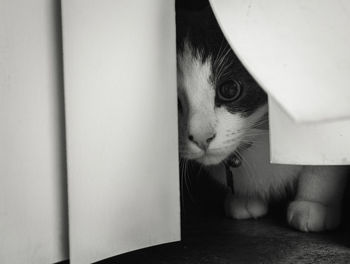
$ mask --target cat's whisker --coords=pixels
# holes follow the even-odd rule
[[[268,133],[270,132],[266,129],[252,128],[244,128],[240,130],[241,134],[254,133]]]
[[[230,134],[226,134],[225,137],[228,137],[233,136],[238,134],[236,133],[232,133]],[[237,137],[238,137],[238,136],[237,135]]]
[[[225,39],[223,38],[222,37],[218,52],[217,53],[215,57],[215,60],[213,62],[214,65],[217,61],[217,59],[221,57],[222,47],[223,49],[223,44],[225,43]]]
[[[188,172],[187,174],[188,170],[188,160],[185,161],[184,170],[184,183],[186,188],[189,193],[190,191],[188,184]]]
[[[247,173],[248,174],[250,174],[250,177],[254,177],[252,176],[256,173],[253,171],[255,171],[251,164],[249,163],[247,159],[243,157],[244,156],[240,153],[237,149],[236,154],[242,162],[243,167]],[[245,164],[246,166],[243,165]]]
[[[213,65],[215,65],[215,66],[220,64],[220,61],[218,60],[221,60],[225,51],[227,50],[229,45],[228,45],[227,41],[226,43],[224,38],[222,38],[222,43],[221,41],[220,49],[217,55],[216,54],[216,58],[214,62],[213,61]],[[223,43],[225,43],[225,46],[222,46]]]
[[[242,135],[242,137],[238,138],[235,137],[235,138],[225,140],[221,142],[221,144],[214,148],[209,149],[212,151],[221,150],[225,150],[230,149],[236,146],[238,142],[241,143],[257,145],[258,144],[263,144],[263,143],[250,137],[249,134],[246,138],[246,135]],[[255,135],[254,137],[256,137]]]
[[[228,58],[228,56],[232,51],[229,46],[224,54],[223,54],[218,63],[216,66],[217,72],[217,78],[216,78],[217,80],[220,79],[221,75],[223,72],[223,68],[227,67],[227,65],[225,65],[225,62]],[[234,62],[230,61],[229,62],[230,65]]]
[[[183,180],[184,176],[184,165],[185,159],[181,159],[180,162],[180,188],[181,194],[180,192],[181,201],[181,205],[184,206],[184,178]]]
[[[243,136],[246,137],[253,137],[264,136],[270,134],[267,132],[261,132],[249,133],[248,131],[248,133]]]
[[[247,136],[254,136],[252,137],[256,136],[267,135],[270,133],[266,131],[267,132],[261,131],[255,131],[249,132],[248,130],[248,132],[241,136],[244,136],[242,137]]]
[[[230,73],[225,71],[228,69],[229,69],[229,68],[231,65],[232,64],[225,66],[227,67],[222,67],[218,70],[221,70],[218,72],[216,80],[218,81],[218,80],[227,78],[227,75],[230,76]]]
[[[201,154],[199,153],[194,153],[190,151],[180,151],[180,154],[185,155],[199,156]]]
[[[222,141],[221,144],[226,145],[226,144],[232,142],[236,142],[240,140],[236,137],[232,138],[229,138],[225,140]]]
[[[192,202],[195,202],[195,200],[192,194],[191,176],[189,172],[191,163],[190,162],[189,160],[185,160],[184,167],[183,180],[182,178],[183,182],[182,188],[184,188],[185,187],[190,198]],[[185,189],[184,191],[183,189],[182,196],[183,202],[184,200],[184,193]]]
[[[220,72],[218,74],[218,79],[225,78],[226,78],[227,75],[231,76],[229,75],[231,75],[229,71],[228,73],[227,71],[232,65],[231,61],[230,63],[227,63],[224,67],[223,65],[220,69]]]
[[[191,153],[180,153],[180,156],[185,159],[187,160],[191,160],[200,158],[201,156],[201,154],[197,155],[199,154],[195,154],[190,152]]]
[[[249,126],[244,127],[247,129],[252,129],[260,127],[262,125],[266,124],[266,122],[261,122],[257,123],[249,124]]]
[[[230,61],[227,63],[225,63],[228,58],[230,51],[231,50],[227,50],[224,56],[226,57],[221,58],[220,62],[221,63],[217,65],[217,73],[219,76],[221,72],[221,75],[224,71],[222,70],[225,69],[232,65],[233,63],[234,62]]]
[[[267,123],[268,121],[268,119],[258,119],[260,120],[255,121],[257,120],[247,120],[247,125],[245,125],[245,128],[251,128],[253,127],[262,125]]]
[[[264,142],[262,142],[251,140],[242,140],[241,142],[243,143],[252,145],[253,147],[260,146],[264,146],[266,145],[262,143]],[[244,150],[249,150],[252,148],[247,148]]]
[[[203,164],[200,164],[200,167],[196,175],[196,180],[198,179],[198,175],[199,176],[202,169],[203,168]]]
[[[191,192],[192,188],[192,175],[189,174],[191,173],[187,173],[188,183],[189,189]],[[192,169],[191,162],[188,162],[188,170]]]
[[[220,44],[218,53],[217,54],[215,58],[215,59],[212,64],[215,65],[216,65],[216,64],[218,60],[221,56],[222,51],[223,43],[225,43],[225,38],[223,37]],[[227,42],[224,48],[225,49],[227,44]]]
[[[223,144],[220,146],[214,148],[210,148],[209,151],[215,151],[219,150],[222,151],[233,148],[236,144],[235,142],[235,144],[227,145],[228,144]]]

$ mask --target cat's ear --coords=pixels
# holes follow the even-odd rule
[[[184,40],[185,39],[187,34],[188,34],[188,11],[187,11],[184,9],[177,8],[176,11],[176,39],[177,51],[182,50],[183,50]]]
[[[185,9],[191,11],[199,11],[209,6],[209,1],[207,0],[176,0],[176,9]]]
[[[212,9],[209,4],[208,6],[206,6],[200,10],[200,12],[203,16],[210,17],[214,16]]]
[[[215,18],[210,7],[209,3],[205,5],[196,6],[196,8],[192,8],[186,5],[176,4],[176,28],[177,44],[178,48],[182,49],[184,39],[191,33],[189,32],[195,32],[206,31],[210,28],[213,21],[213,16],[215,20]]]

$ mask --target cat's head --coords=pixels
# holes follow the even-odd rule
[[[244,145],[249,144],[257,132],[256,128],[266,116],[267,108],[267,99],[266,95],[240,62],[233,52],[222,33],[211,10],[209,8],[200,12],[177,12],[177,32],[178,104],[179,126],[179,149],[181,158],[194,160],[205,165],[217,164],[224,160]]]

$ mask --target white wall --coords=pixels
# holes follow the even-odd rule
[[[68,238],[65,188],[64,131],[62,96],[63,90],[60,71],[61,64],[59,55],[60,43],[58,23],[59,23],[59,1],[39,0],[0,0],[0,263],[23,264],[53,263],[68,258],[67,243]]]
[[[180,236],[180,216],[178,175],[177,121],[175,26],[174,0],[152,0],[65,0],[63,4],[63,27],[66,113],[67,119],[70,247],[71,263],[88,263],[131,250],[162,243],[178,240]]]

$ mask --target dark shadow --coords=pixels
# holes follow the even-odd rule
[[[208,6],[209,5],[209,1],[207,0],[176,0],[176,9],[180,9],[195,10],[199,10],[204,8]]]
[[[57,119],[59,132],[59,138],[60,144],[59,148],[60,168],[60,173],[61,177],[59,180],[59,189],[61,190],[60,199],[62,202],[59,209],[62,217],[62,229],[64,232],[60,238],[63,249],[62,249],[66,256],[69,256],[68,213],[68,201],[67,178],[67,172],[66,141],[66,135],[64,97],[64,85],[63,62],[63,54],[62,31],[61,8],[61,0],[51,0],[55,2],[52,5],[52,15],[53,23],[55,28],[53,30],[54,34],[53,34],[55,46],[55,57],[54,59],[56,63],[56,88],[57,86],[56,93],[57,101],[59,102],[57,105],[58,109],[57,110],[58,115]]]

